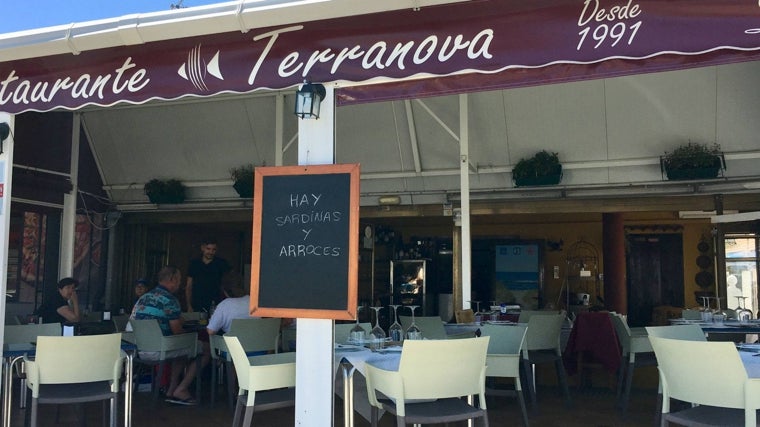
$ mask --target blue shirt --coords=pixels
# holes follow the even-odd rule
[[[161,328],[163,335],[167,336],[173,334],[169,321],[180,318],[181,313],[181,309],[179,301],[174,295],[161,285],[159,285],[141,296],[136,303],[131,314],[131,318],[138,320],[149,319],[157,319]]]

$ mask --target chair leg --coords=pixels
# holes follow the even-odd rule
[[[243,400],[245,395],[239,395],[237,399],[233,420],[232,427],[237,427],[241,425],[244,402]]]
[[[201,382],[202,372],[202,357],[197,355],[195,359],[196,367],[196,375],[195,379],[196,389],[196,395],[195,399],[199,405],[201,402],[201,386],[202,380]]]
[[[210,399],[209,406],[212,407],[215,405],[216,399],[216,391],[218,386],[217,381],[218,374],[217,370],[218,368],[218,364],[216,359],[211,359],[211,370],[210,393]]]
[[[378,414],[379,412],[377,407],[373,406],[371,408],[371,418],[370,416],[371,427],[377,427],[378,423]]]
[[[522,390],[518,389],[517,388],[516,392],[521,411],[522,414],[524,427],[529,427],[529,423],[525,401]]]
[[[625,375],[625,368],[627,360],[627,355],[623,355],[621,358],[620,366],[618,370],[618,378],[617,382],[616,399],[619,407],[621,403],[622,392],[624,387]]]
[[[234,408],[233,407],[233,401],[237,393],[237,381],[236,374],[234,370],[234,365],[230,362],[226,362],[224,366],[227,378],[227,386],[228,400],[230,409]]]
[[[487,413],[482,417],[481,418],[483,419],[483,423],[484,427],[489,427],[489,421]]]
[[[526,359],[522,360],[523,371],[525,378],[525,382],[526,386],[531,402],[533,409],[536,409],[537,405],[536,393],[533,373],[532,363]]]
[[[242,427],[250,427],[252,424],[252,420],[254,409],[252,406],[245,406],[245,411]]]
[[[113,396],[110,400],[110,426],[112,427],[116,427],[117,423],[118,409],[118,404],[116,396]]]
[[[158,399],[161,381],[166,363],[161,361],[158,365],[157,372],[154,372],[151,379],[152,383],[152,387],[153,401],[155,405]]]
[[[625,389],[624,394],[621,401],[621,407],[622,415],[625,416],[627,412],[627,408],[630,396],[632,386],[634,369],[635,369],[635,363],[633,362],[628,364],[628,371],[626,376],[625,385]]]
[[[567,376],[561,357],[558,357],[555,361],[555,365],[557,372],[559,384],[563,390],[565,395],[566,405],[569,407],[572,403],[571,398],[569,392]]]
[[[37,419],[38,403],[37,398],[32,397],[31,408],[30,423],[30,427],[37,427]]]

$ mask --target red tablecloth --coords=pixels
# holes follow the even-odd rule
[[[577,372],[579,356],[583,353],[583,361],[600,363],[611,373],[616,372],[620,364],[621,354],[613,324],[607,312],[584,312],[577,315],[563,355],[563,361],[568,374],[572,375]]]

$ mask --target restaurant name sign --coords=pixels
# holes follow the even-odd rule
[[[528,80],[542,68],[562,64],[598,64],[605,61],[658,59],[656,70],[679,68],[683,57],[722,53],[724,62],[747,59],[745,53],[760,50],[760,5],[754,0],[726,0],[719,3],[706,0],[550,0],[527,2],[488,0],[424,8],[310,22],[295,25],[172,40],[17,61],[0,62],[0,110],[15,113],[29,110],[44,111],[59,107],[73,109],[88,105],[112,105],[118,103],[142,103],[152,99],[175,99],[187,96],[209,96],[221,93],[245,93],[261,89],[285,89],[308,79],[317,82],[370,83],[380,78],[397,81],[439,76],[482,75],[470,85],[494,86],[511,70],[519,70]]]

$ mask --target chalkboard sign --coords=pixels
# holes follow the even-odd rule
[[[298,318],[355,319],[357,307],[359,189],[359,164],[354,164],[270,167],[256,167],[254,176],[252,262],[251,267],[251,314],[257,316]]]

